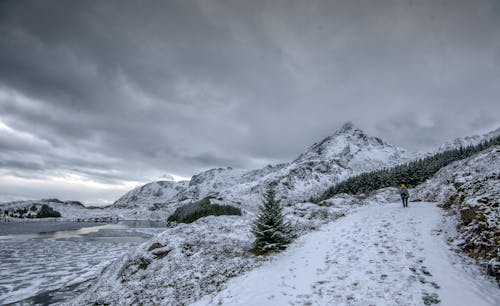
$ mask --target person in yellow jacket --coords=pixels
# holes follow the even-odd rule
[[[399,186],[400,195],[403,203],[403,207],[408,207],[408,202],[409,194],[408,189],[405,183],[403,181]]]

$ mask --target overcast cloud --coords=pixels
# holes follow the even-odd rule
[[[346,121],[351,121],[369,133],[399,146],[414,150],[424,150],[456,137],[484,132],[500,127],[500,1],[225,1],[0,1],[0,199],[55,197],[83,200],[94,203],[114,200],[130,188],[166,174],[187,177],[205,169],[228,166],[250,168],[293,159],[314,142],[331,134]]]

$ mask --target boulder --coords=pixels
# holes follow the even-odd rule
[[[468,206],[464,206],[460,211],[460,214],[462,221],[465,224],[463,225],[467,225],[470,223],[474,220],[476,216],[476,212],[475,211],[472,207]]]

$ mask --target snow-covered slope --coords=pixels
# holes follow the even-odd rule
[[[413,192],[412,199],[440,202],[447,209],[456,216],[458,227],[458,239],[454,242],[471,256],[487,267],[489,273],[497,278],[500,284],[500,169],[500,146],[495,146],[466,159],[455,162],[442,169],[432,178],[416,188]]]
[[[500,299],[497,286],[473,267],[467,266],[458,255],[450,251],[446,243],[439,234],[442,212],[432,203],[411,204],[409,208],[403,209],[399,203],[379,205],[375,204],[363,207],[341,219],[325,226],[318,231],[301,237],[282,254],[250,272],[229,281],[224,290],[215,295],[208,296],[193,304],[198,306],[215,305],[238,305],[242,306],[261,305],[388,305],[429,305],[433,304],[455,306],[484,305],[499,305]]]
[[[133,305],[137,304],[152,305],[186,305],[206,295],[222,289],[226,281],[256,267],[265,262],[268,258],[254,256],[250,251],[254,239],[250,229],[254,215],[250,213],[245,213],[241,216],[210,216],[202,218],[190,224],[180,224],[169,229],[143,244],[133,252],[124,255],[107,268],[92,287],[76,300],[67,302],[71,305]],[[298,234],[304,234],[326,223],[339,218],[355,206],[350,199],[327,207],[309,203],[302,203],[285,208],[287,219],[296,226]]]
[[[111,207],[116,208],[137,208],[139,205],[149,207],[156,203],[160,203],[169,201],[188,186],[189,182],[185,181],[176,182],[174,181],[156,181],[136,188],[128,192],[113,204]]]
[[[260,202],[262,193],[270,186],[274,186],[281,201],[288,205],[306,200],[317,195],[333,184],[349,176],[379,168],[393,166],[407,161],[412,158],[406,151],[395,146],[388,144],[376,137],[370,137],[351,123],[347,123],[332,135],[315,144],[293,161],[289,163],[275,165],[253,170],[243,170],[228,168],[211,169],[194,176],[189,183],[184,182],[165,185],[159,182],[151,183],[131,191],[118,200],[113,207],[141,208],[148,209],[155,203],[160,206],[170,210],[183,201],[194,201],[208,195],[214,196],[225,202],[240,205],[249,210],[254,210]]]

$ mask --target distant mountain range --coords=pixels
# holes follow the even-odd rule
[[[333,184],[360,173],[393,166],[410,161],[416,158],[462,146],[473,145],[500,134],[500,128],[485,135],[470,136],[459,138],[445,144],[432,152],[417,154],[387,143],[380,138],[369,136],[349,121],[333,134],[314,144],[291,162],[274,165],[269,165],[259,169],[247,170],[228,168],[216,168],[194,175],[190,181],[179,181],[165,180],[152,182],[136,188],[126,193],[111,205],[102,210],[112,212],[126,218],[162,218],[179,206],[209,196],[213,197],[212,201],[238,206],[253,212],[261,202],[261,196],[268,187],[274,187],[281,202],[286,205],[306,201],[312,197],[316,197]],[[22,205],[23,201],[16,201],[16,205]]]
[[[194,201],[206,196],[212,196],[222,202],[240,205],[247,209],[253,210],[261,201],[261,195],[266,188],[273,185],[282,203],[287,204],[307,200],[318,195],[328,187],[350,176],[364,172],[400,164],[428,154],[417,154],[387,143],[379,138],[369,136],[349,121],[333,134],[314,144],[292,162],[274,165],[269,165],[263,168],[251,170],[232,169],[231,167],[213,169],[194,175],[190,181],[173,182],[169,181],[159,181],[150,183],[130,191],[115,202],[111,207],[118,208],[146,208],[151,209],[169,208],[185,202]],[[485,135],[463,137],[447,143],[432,153],[471,144],[472,145],[500,134],[500,128]]]

